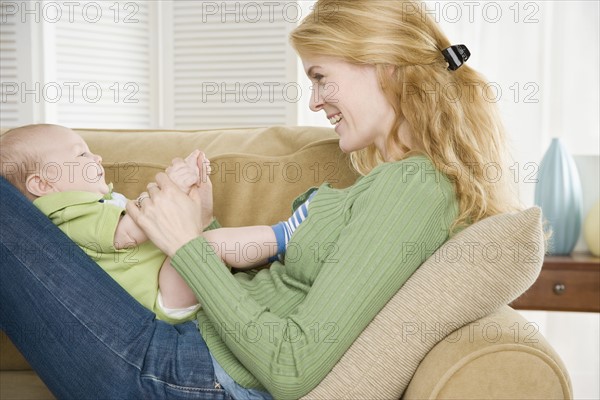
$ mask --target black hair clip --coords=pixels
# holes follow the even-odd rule
[[[466,46],[461,44],[462,45],[454,45],[442,50],[442,54],[448,63],[448,70],[453,71],[457,69],[461,66],[468,60],[470,56],[470,52]]]

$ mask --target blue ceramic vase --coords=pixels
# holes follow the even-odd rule
[[[571,253],[580,235],[583,216],[582,193],[581,181],[574,161],[559,138],[554,138],[551,143],[540,164],[535,191],[535,204],[541,207],[544,217],[552,227],[552,235],[550,241],[549,254],[560,255],[566,255]]]

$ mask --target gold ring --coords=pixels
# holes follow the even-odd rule
[[[137,198],[136,202],[136,206],[141,209],[142,203],[144,200],[149,198],[149,196],[142,196],[138,198]]]

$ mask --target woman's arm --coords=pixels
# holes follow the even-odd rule
[[[178,240],[163,238],[166,250],[173,252],[173,265],[193,289],[214,326],[201,328],[204,335],[218,334],[242,364],[276,397],[298,397],[305,394],[322,380],[369,322],[424,260],[424,248],[428,255],[447,239],[447,227],[456,214],[451,186],[447,181],[443,191],[438,182],[413,170],[399,168],[389,175],[383,186],[365,191],[365,206],[353,210],[351,219],[334,243],[336,251],[331,255],[336,261],[323,266],[303,301],[291,315],[280,316],[254,300],[210,249],[205,239],[190,234],[180,235]],[[263,335],[230,335],[236,327],[261,327]],[[177,246],[182,242],[187,244],[177,251]],[[312,243],[304,243],[307,253]],[[165,193],[157,197],[169,196],[167,186]]]
[[[249,226],[251,227],[222,228],[206,231],[202,234],[213,253],[229,266],[240,269],[246,269],[266,264],[269,258],[277,254],[277,241],[273,229],[269,226]],[[147,241],[148,237],[131,216],[131,209],[120,220],[115,233],[115,248],[120,249]],[[202,195],[197,192],[193,192],[198,195],[198,207],[202,214],[196,218],[205,226],[203,219],[205,207],[202,207]],[[148,197],[142,203],[142,207],[149,198],[145,191],[140,197]]]
[[[168,255],[172,256],[176,250],[192,239],[202,235],[206,239],[207,251],[215,255],[226,264],[236,268],[248,268],[265,264],[269,258],[277,254],[277,241],[272,228],[268,226],[258,226],[234,228],[220,228],[203,232],[205,224],[203,217],[207,215],[203,203],[204,193],[197,187],[193,187],[187,196],[181,191],[177,189],[177,185],[166,174],[158,174],[156,179],[159,185],[152,183],[148,185],[149,196],[141,203],[144,213],[131,201],[127,205],[127,215],[128,219],[124,221],[123,232],[127,229],[139,229],[145,238],[147,233],[138,226],[143,226],[145,230],[150,230],[152,241]],[[170,230],[164,231],[159,222],[164,219],[171,219],[175,226],[169,226]],[[162,191],[158,185],[162,186]]]
[[[212,183],[209,176],[210,171],[209,162],[206,158],[204,153],[199,150],[195,150],[184,159],[176,158],[172,160],[172,164],[167,168],[165,172],[181,191],[188,194],[193,186],[198,188],[201,201],[202,218],[205,223],[204,230],[212,221],[213,213],[212,190]],[[115,232],[114,245],[116,249],[121,249],[132,245],[133,244],[138,245],[148,240],[147,235],[127,213],[120,219]],[[144,192],[137,197],[141,199],[148,197],[148,193]],[[220,238],[216,236],[214,241],[218,242]]]
[[[210,247],[210,251],[217,255],[225,264],[238,269],[247,269],[267,264],[277,254],[284,252],[290,236],[308,215],[308,205],[312,196],[295,211],[290,219],[273,226],[254,226],[206,230],[206,216],[212,218],[212,189],[201,188],[195,187],[194,192],[190,191],[190,201],[186,201],[190,215],[179,213],[183,220],[198,221],[204,226],[202,235]],[[174,186],[180,186],[169,176],[159,175],[164,187],[173,196],[171,201],[181,201],[182,197],[174,190]],[[126,220],[122,221],[124,229],[129,229],[134,232],[145,238],[146,234],[128,214]],[[161,192],[157,184],[150,184],[148,189],[157,194]],[[191,223],[191,230],[194,234],[198,232],[198,224]],[[210,207],[205,206],[206,193],[210,194]],[[150,195],[142,203],[143,207],[146,202],[150,203]],[[200,210],[200,214],[192,211],[195,206]],[[179,203],[172,203],[178,205],[174,208],[172,216],[176,214],[174,209],[180,207]],[[128,208],[129,213],[138,211],[132,208]],[[210,182],[206,174],[206,182]],[[279,231],[279,236],[275,231]],[[181,245],[186,243],[181,241]],[[153,197],[157,200],[158,196]]]
[[[198,187],[193,187],[188,195],[182,192],[170,178],[164,173],[158,173],[156,177],[156,183],[150,183],[147,187],[149,197],[141,203],[140,209],[131,200],[127,203],[126,210],[138,226],[140,226],[157,247],[171,258],[179,248],[202,234],[204,226],[202,206],[202,196]]]

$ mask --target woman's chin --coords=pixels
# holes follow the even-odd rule
[[[352,149],[346,146],[342,140],[340,140],[339,145],[340,148],[343,153],[348,154],[353,151]]]
[[[363,147],[359,146],[358,147],[356,143],[353,143],[349,141],[345,138],[340,136],[339,142],[339,146],[342,151],[343,152],[347,154],[351,153],[355,151],[361,150]]]

